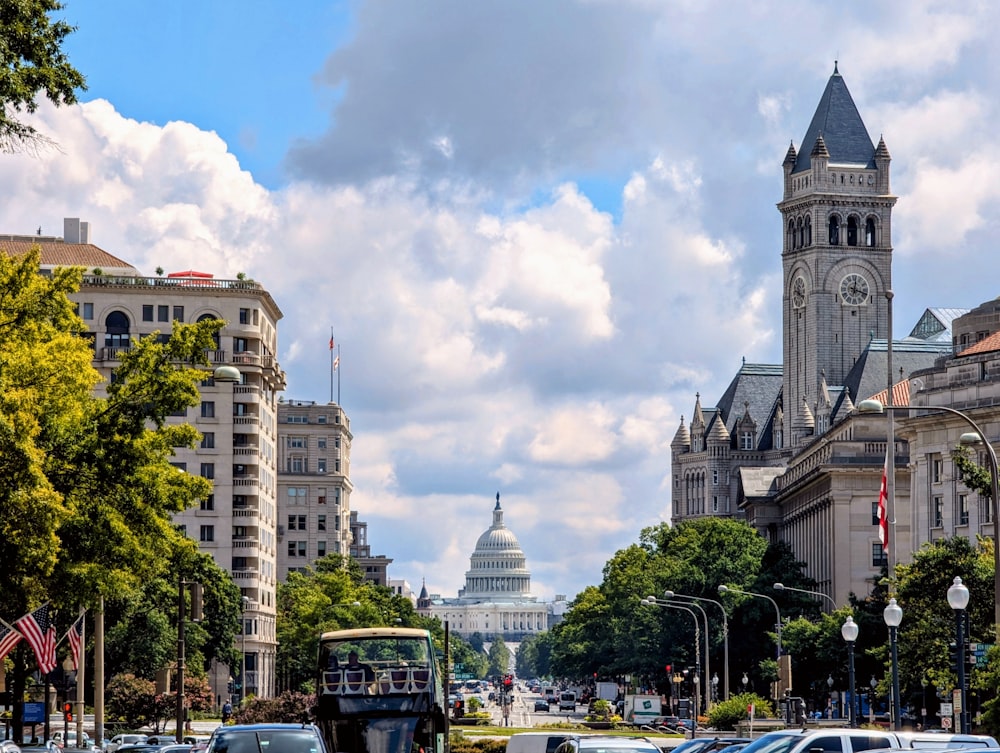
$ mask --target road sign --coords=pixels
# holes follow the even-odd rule
[[[952,726],[952,720],[950,716],[944,716],[941,720],[941,725],[942,729],[949,730]]]
[[[939,712],[942,717],[950,717],[953,715],[954,711],[953,705],[950,703],[941,702],[940,706],[940,710]]]
[[[452,679],[459,680],[470,680],[475,679],[475,675],[471,673],[455,672]]]

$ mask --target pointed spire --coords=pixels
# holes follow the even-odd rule
[[[875,147],[846,85],[835,64],[834,72],[829,80],[805,135],[801,142],[803,149],[798,155],[793,173],[797,173],[810,169],[811,154],[806,151],[822,135],[830,161],[875,168]]]
[[[809,407],[807,397],[803,396],[799,414],[799,423],[800,427],[810,429],[810,430],[815,428],[815,419],[813,414]]]
[[[844,396],[839,413],[845,417],[854,412],[855,406],[852,401],[849,388],[845,388]]]
[[[832,402],[830,398],[829,390],[825,375],[825,368],[821,372],[821,382],[819,396],[817,403],[818,408],[822,407],[828,410],[832,407]]]
[[[886,160],[891,161],[891,157],[884,140],[884,137],[880,135],[880,140],[876,149],[875,156],[876,160]]]
[[[690,448],[691,440],[690,432],[685,425],[683,416],[681,416],[680,424],[671,443],[672,450],[681,451],[686,451]]]
[[[696,393],[696,402],[693,413],[691,423],[691,427],[705,427],[705,420],[703,410],[700,401],[700,393]]]
[[[811,157],[827,159],[831,158],[828,150],[824,139],[821,132],[817,137],[816,141],[810,154]]]
[[[794,165],[797,158],[797,153],[793,141],[790,141],[789,147],[783,162],[783,165]]]
[[[722,417],[721,412],[717,409],[712,423],[713,423],[708,439],[711,442],[721,444],[728,444],[730,440],[730,434],[726,427]]]
[[[832,75],[835,76],[839,76],[838,63],[837,59],[836,61],[835,59],[835,65],[834,70]]]

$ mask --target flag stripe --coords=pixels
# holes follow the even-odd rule
[[[0,660],[3,660],[16,645],[21,641],[22,637],[21,633],[5,624],[0,625]]]
[[[74,670],[79,669],[80,661],[80,656],[82,647],[83,615],[81,614],[77,621],[73,624],[68,632],[68,639],[70,646],[72,655]]]
[[[889,530],[887,506],[887,482],[889,463],[889,454],[891,450],[887,447],[886,459],[882,471],[882,475],[877,507],[879,531],[879,539],[883,547],[883,551],[888,552],[889,544]]]
[[[56,665],[55,653],[56,643],[56,632],[50,616],[48,602],[40,607],[16,621],[15,625],[32,648],[35,654],[39,669],[43,674],[47,674],[55,669]]]

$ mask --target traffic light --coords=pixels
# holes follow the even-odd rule
[[[63,703],[64,721],[67,722],[73,722],[72,703],[67,701]]]
[[[950,666],[952,671],[957,673],[959,669],[959,652],[955,642],[949,643],[949,650]]]
[[[666,663],[665,668],[667,674],[670,675],[672,671],[672,664],[667,664]]]

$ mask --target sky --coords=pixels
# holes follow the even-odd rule
[[[526,553],[534,594],[546,600],[600,583],[604,564],[648,527],[670,520],[670,440],[698,394],[711,407],[743,363],[781,363],[781,163],[790,143],[800,144],[836,61],[875,143],[882,135],[893,158],[895,335],[905,336],[927,306],[970,308],[998,296],[994,235],[1000,222],[999,68],[993,30],[1000,26],[1000,4],[984,2],[733,2],[729,0],[427,0],[420,2],[67,0],[60,16],[78,28],[64,47],[89,84],[76,105],[55,108],[43,101],[31,120],[57,147],[0,158],[0,232],[61,234],[64,216],[89,221],[92,242],[147,273],[195,269],[230,278],[242,272],[266,286],[282,310],[278,357],[287,374],[286,399],[326,401],[334,397],[328,342],[332,331],[341,349],[340,401],[352,421],[352,507],[368,522],[372,552],[393,558],[389,576],[449,597],[461,587],[477,537],[489,527],[498,490],[507,523]]]

